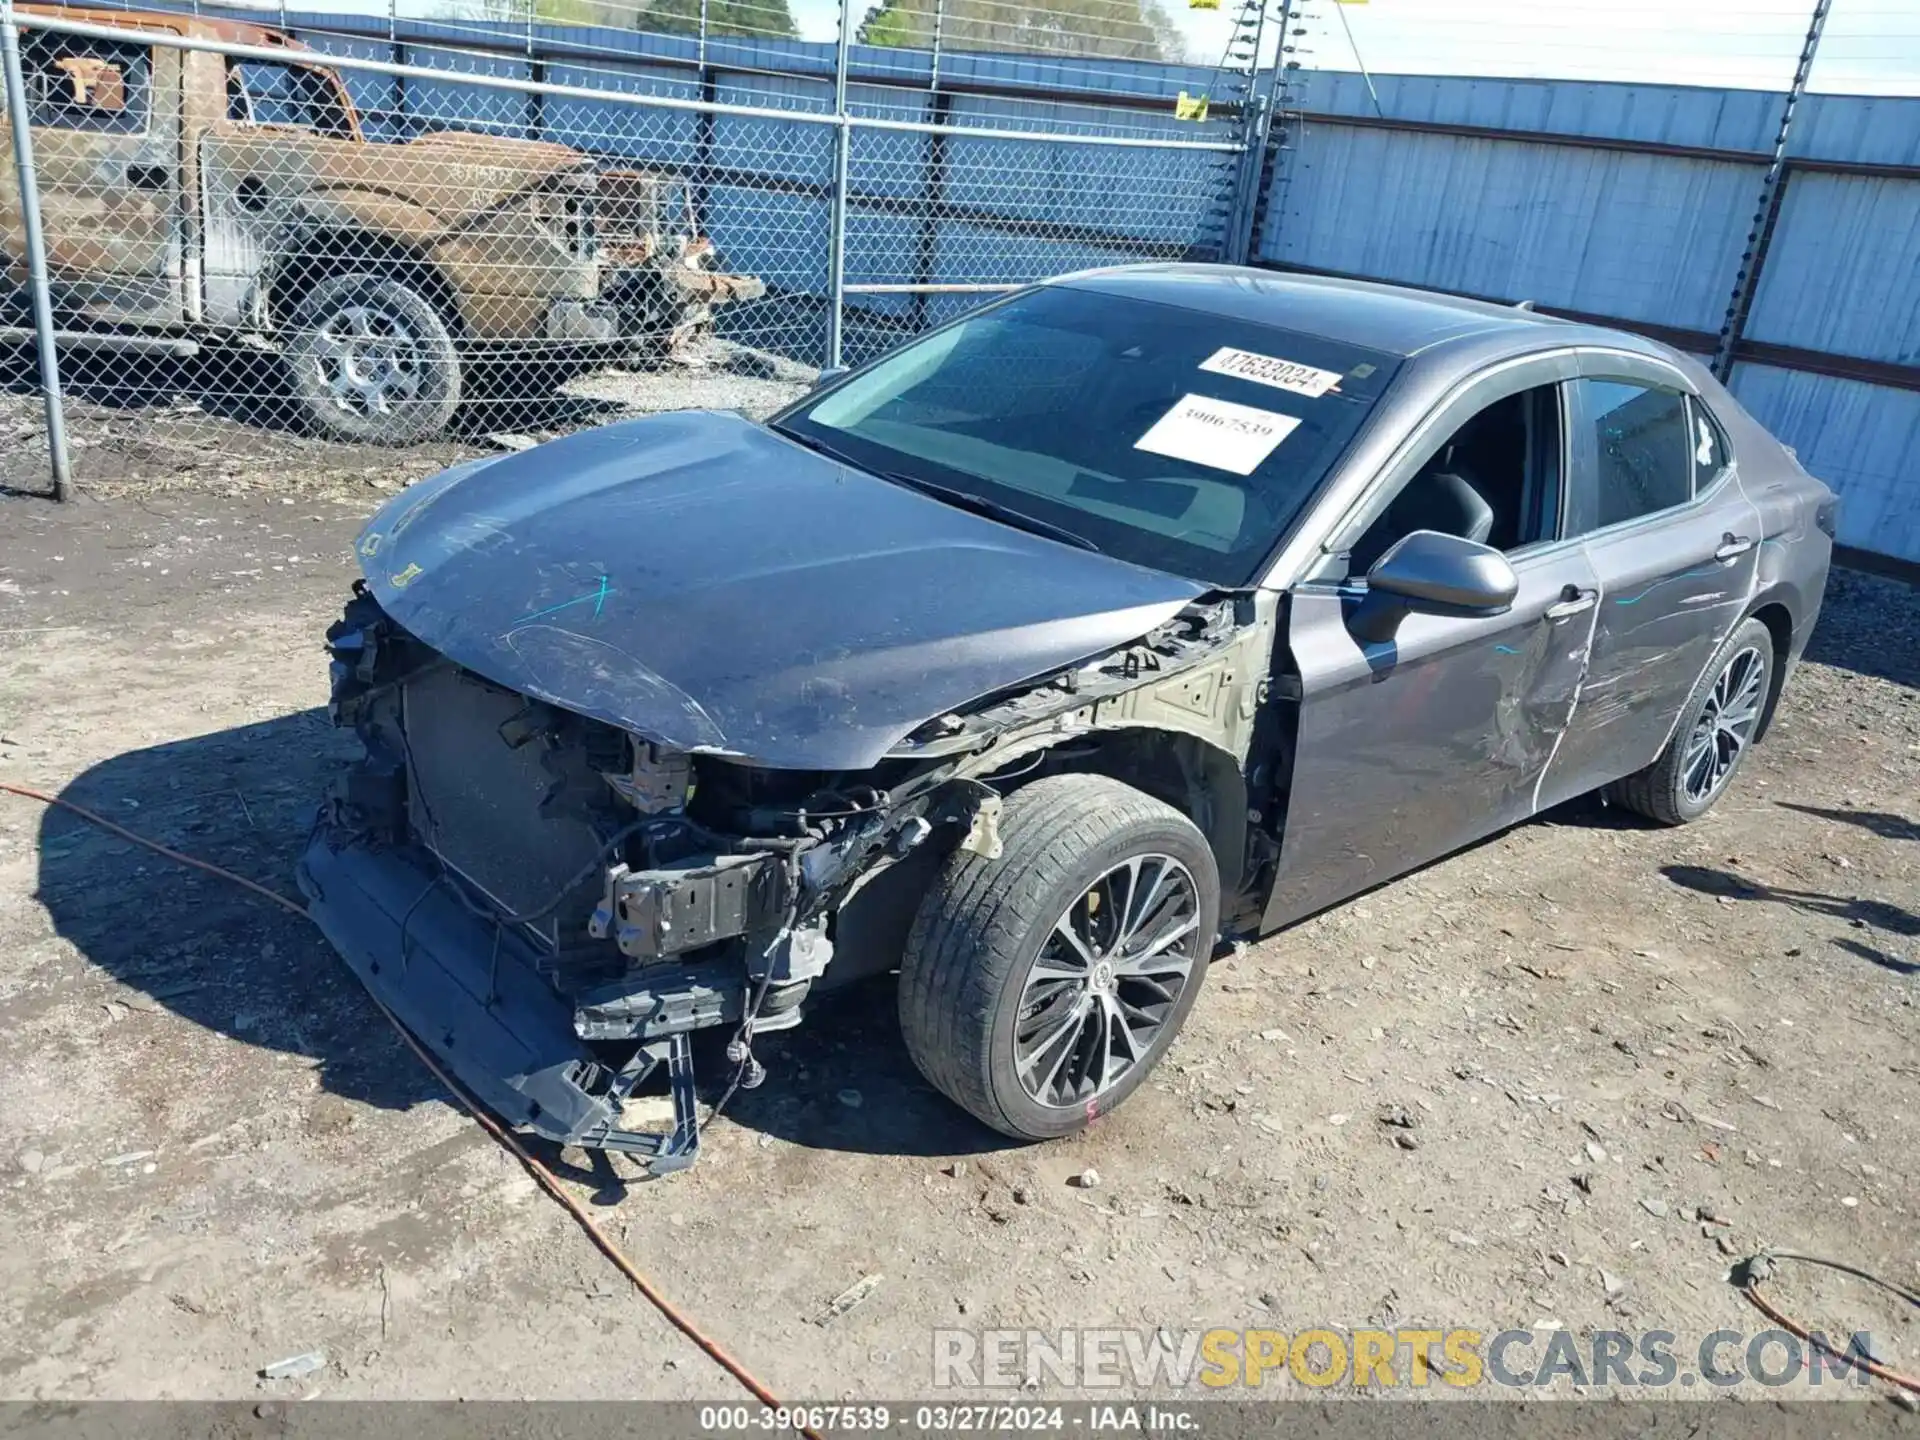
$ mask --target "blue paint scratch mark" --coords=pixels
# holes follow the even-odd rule
[[[1638,603],[1656,590],[1665,585],[1689,578],[1698,578],[1721,573],[1719,566],[1715,565],[1691,570],[1662,579],[1649,586],[1639,594],[1631,597],[1616,598],[1614,604],[1621,606],[1630,606]]]
[[[1493,647],[1496,652],[1511,655],[1517,655],[1523,653],[1518,649],[1502,644]]]
[[[509,628],[513,629],[539,619],[583,604],[592,603],[594,617],[599,618],[603,611],[605,598],[612,593],[607,575],[601,574],[596,590],[586,592],[571,599],[530,612],[516,619]]]

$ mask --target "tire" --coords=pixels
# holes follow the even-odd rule
[[[899,990],[900,1016],[907,1049],[923,1075],[948,1098],[997,1131],[1031,1141],[1070,1134],[1121,1103],[1142,1083],[1176,1035],[1199,991],[1218,929],[1219,885],[1214,857],[1202,833],[1180,812],[1116,780],[1096,775],[1063,775],[1041,779],[1007,797],[1002,817],[1003,853],[997,861],[956,850],[919,908],[903,958]],[[1115,951],[1138,950],[1191,921],[1191,926],[1152,959],[1122,958],[1121,969],[1153,973],[1103,973],[1116,919],[1136,919],[1136,935]],[[1024,1068],[1015,1053],[1024,1035],[1061,1037],[1049,1048],[1032,1039]],[[1058,932],[1056,921],[1094,943],[1078,953]],[[1152,913],[1130,916],[1136,895]]]
[[[1667,747],[1648,768],[1606,787],[1604,795],[1610,801],[1661,824],[1675,826],[1701,818],[1726,791],[1749,753],[1768,704],[1774,676],[1774,647],[1770,630],[1757,619],[1744,620],[1718,651],[1687,698]]]
[[[348,443],[403,445],[438,435],[451,419],[461,397],[462,361],[446,320],[432,302],[405,282],[371,273],[348,273],[323,279],[302,297],[293,316],[293,332],[283,350],[295,403],[312,431]]]

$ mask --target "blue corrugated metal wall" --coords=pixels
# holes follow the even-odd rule
[[[1422,76],[1298,73],[1273,161],[1252,246],[1257,261],[1515,300],[1664,331],[1695,353],[1709,352],[1728,317],[1784,104],[1780,94],[1674,86]],[[1842,542],[1917,563],[1920,559],[1920,174],[1920,100],[1818,95],[1803,100],[1790,136],[1791,169],[1767,241],[1730,384],[1751,410],[1843,495]],[[707,178],[705,222],[733,266],[762,275],[781,293],[817,301],[825,296],[833,140],[826,126],[718,115],[704,151],[698,116],[567,97],[546,100],[459,85],[460,68],[635,94],[697,99],[696,39],[603,28],[418,20],[293,10],[290,28],[321,51],[412,62],[449,73],[447,80],[349,76],[374,135],[397,139],[425,120],[543,135]],[[940,165],[926,135],[856,128],[851,144],[846,277],[850,283],[1015,281],[1156,253],[1220,254],[1233,181],[1231,157],[1201,152],[1107,150],[981,137],[948,138]],[[952,125],[1043,129],[1096,127],[1186,139],[1232,139],[1233,122],[1180,123],[1169,112],[1176,93],[1221,92],[1223,76],[1207,67],[996,54],[943,55],[944,86],[1048,92],[1048,99],[951,93],[939,102]],[[832,109],[833,45],[715,36],[703,53],[714,100],[820,113]],[[934,120],[930,54],[853,46],[849,102],[865,118]],[[968,297],[864,296],[852,304],[877,326],[860,348],[970,306]]]
[[[1275,159],[1256,256],[1267,264],[1357,275],[1544,306],[1712,337],[1721,332],[1748,244],[1783,103],[1778,94],[1679,87],[1452,77],[1374,76],[1378,105],[1360,75],[1308,73],[1295,86],[1296,119]],[[1818,352],[1826,369],[1847,370],[1846,360],[1920,366],[1920,177],[1790,168],[1742,336],[1758,348]],[[1920,390],[1744,359],[1731,369],[1734,394],[1843,496],[1840,540],[1861,549],[1920,563]],[[1920,100],[1816,95],[1803,101],[1790,136],[1789,158],[1858,167],[1920,166]]]
[[[851,141],[846,275],[849,283],[1017,281],[1156,253],[1219,257],[1233,176],[1219,154],[1118,149],[978,138],[949,140],[939,204],[964,215],[924,219],[935,198],[929,139],[922,134],[856,128]],[[457,79],[406,82],[361,73],[349,81],[375,135],[397,139],[421,122],[542,135],[653,166],[717,175],[707,186],[703,223],[732,267],[761,276],[781,296],[825,301],[833,134],[821,124],[718,115],[703,155],[697,114],[555,97],[536,110],[528,96],[459,85]],[[639,94],[698,99],[695,39],[610,29],[501,23],[400,20],[390,38],[387,18],[294,10],[287,21],[298,37],[318,50],[527,79],[540,70],[549,82]],[[951,92],[971,85],[1089,95],[1087,102],[952,93],[946,120],[953,125],[1215,141],[1235,139],[1233,121],[1179,122],[1171,115],[1173,95],[1222,91],[1222,73],[1206,67],[966,53],[942,56],[941,81]],[[833,44],[714,36],[704,52],[714,101],[826,114],[833,108]],[[933,94],[908,88],[931,81],[930,54],[855,45],[850,57],[849,109],[862,118],[929,121]],[[894,328],[917,308],[909,296],[857,296],[849,309]],[[1167,102],[1164,114],[1100,103],[1102,95]],[[957,307],[938,301],[917,311],[925,323]],[[475,45],[531,48],[525,55],[475,53]],[[884,329],[855,342],[858,352],[887,342]]]
[[[782,347],[816,360],[828,289],[829,198],[835,165],[833,131],[817,123],[716,114],[704,145],[700,114],[573,97],[544,97],[461,84],[465,72],[637,95],[699,100],[703,73],[716,103],[824,114],[832,112],[835,44],[715,35],[707,40],[613,28],[418,18],[289,8],[284,28],[320,52],[419,66],[434,75],[404,79],[348,70],[347,83],[371,139],[402,140],[424,128],[464,128],[549,138],[600,154],[691,175],[705,190],[702,222],[730,267],[763,277],[780,303],[811,307],[815,318],[782,325]],[[1233,156],[1203,151],[1155,151],[969,137],[947,140],[942,179],[936,180],[929,136],[856,126],[850,144],[846,275],[849,284],[1019,282],[1087,266],[1167,255],[1219,258],[1234,191]],[[1213,67],[983,53],[946,53],[939,60],[946,123],[964,127],[1220,142],[1238,139],[1238,123],[1225,112],[1197,124],[1174,119],[1173,98],[1182,92],[1224,99],[1243,82]],[[849,110],[866,120],[934,121],[933,58],[929,52],[854,45],[850,54]],[[850,319],[874,322],[852,338],[855,359],[898,334],[901,324],[930,324],[979,299],[853,296]],[[184,9],[272,25],[283,15],[177,0],[104,0],[106,4]]]

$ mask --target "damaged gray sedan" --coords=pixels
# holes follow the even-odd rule
[[[691,1034],[720,1031],[733,1084],[759,1084],[756,1037],[800,1022],[818,992],[896,968],[907,1049],[932,1084],[991,1127],[1027,1139],[1075,1132],[1137,1089],[1181,1028],[1221,938],[1265,933],[1589,790],[1669,824],[1705,813],[1761,736],[1816,618],[1829,561],[1834,499],[1694,361],[1642,338],[1419,292],[1213,267],[1159,266],[1088,272],[1017,293],[823,386],[765,426],[720,413],[662,414],[447,470],[389,502],[358,540],[365,578],[331,632],[334,714],[366,747],[325,804],[300,875],[316,919],[364,982],[474,1093],[505,1118],[565,1142],[625,1151],[656,1172],[690,1163],[698,1144]],[[675,1106],[670,1133],[624,1129],[623,1103],[662,1066]]]

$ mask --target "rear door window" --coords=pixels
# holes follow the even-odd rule
[[[1572,537],[1603,529],[1688,503],[1694,494],[1697,443],[1687,397],[1676,391],[1620,381],[1584,379],[1573,382],[1578,402],[1585,462],[1577,467],[1568,499],[1565,535]]]
[[[353,133],[349,112],[332,75],[305,66],[251,61],[235,63],[229,71],[229,119],[242,123],[308,130],[325,135],[347,138]]]

